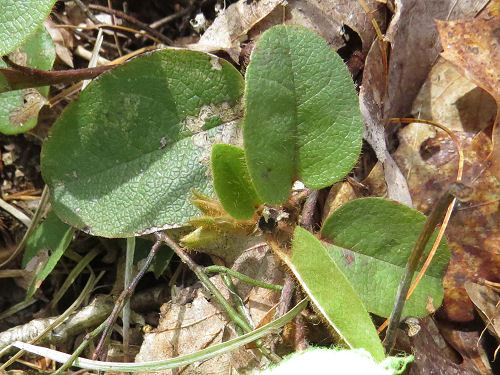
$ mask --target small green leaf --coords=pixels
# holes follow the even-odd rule
[[[225,210],[233,217],[239,220],[247,220],[252,218],[254,214],[256,206],[260,203],[247,170],[243,149],[235,146],[224,144],[217,144],[213,146],[211,161],[212,167],[214,188],[221,203]]]
[[[424,214],[396,202],[380,198],[363,198],[348,202],[331,214],[324,223],[321,231],[322,236],[332,241],[336,246],[326,246],[329,254],[350,281],[359,294],[369,312],[384,317],[390,316],[399,284],[409,256],[426,219]],[[428,315],[427,305],[430,301],[436,309],[441,305],[443,297],[442,279],[451,254],[445,239],[439,246],[435,257],[421,282],[405,305],[403,316],[416,316],[420,317]],[[437,234],[437,229],[427,246],[426,255],[430,250]]]
[[[8,54],[25,41],[29,36],[35,32],[49,14],[56,0],[24,0],[20,1],[12,0],[0,0],[0,56]]]
[[[36,275],[29,288],[27,294],[27,299],[31,297],[44,279],[47,277],[54,268],[66,249],[69,245],[72,239],[74,233],[74,229],[66,224],[60,221],[52,210],[46,218],[35,231],[32,236],[28,239],[22,263],[23,267],[42,249],[50,250],[52,253],[46,263]]]
[[[6,134],[17,134],[25,132],[31,129],[36,125],[39,111],[47,101],[46,97],[49,91],[49,86],[36,89],[31,88],[0,93],[0,132]],[[48,70],[52,68],[56,56],[55,47],[49,33],[42,27],[33,35],[18,49],[9,56],[13,61],[21,65],[39,69]],[[0,67],[6,67],[6,64],[0,59]],[[0,73],[1,79],[5,78]]]
[[[102,75],[84,90],[77,101],[71,103],[53,126],[51,136],[43,146],[41,158],[42,174],[50,189],[53,207],[63,221],[92,234],[107,237],[128,237],[183,225],[197,214],[197,210],[189,201],[192,189],[205,193],[212,193],[209,177],[209,161],[212,144],[224,141],[229,143],[239,130],[234,121],[241,117],[242,77],[232,65],[214,56],[194,51],[167,49],[144,55]],[[213,127],[216,116],[221,125]]]
[[[263,34],[254,49],[246,74],[244,140],[248,168],[258,194],[263,201],[278,205],[288,199],[292,182],[296,177],[309,187],[317,189],[330,185],[342,178],[350,171],[356,162],[361,148],[363,129],[358,100],[350,74],[339,55],[329,47],[325,41],[314,32],[303,28],[286,26],[276,26]]]
[[[370,352],[375,360],[380,363],[384,358],[384,351],[374,325],[359,296],[346,278],[329,256],[323,245],[311,233],[300,227],[296,227],[292,244],[291,256],[281,255],[313,303],[329,324],[342,338],[350,348],[363,348]]]

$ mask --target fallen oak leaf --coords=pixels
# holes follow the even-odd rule
[[[500,45],[498,35],[498,25],[500,21],[500,3],[492,2],[478,18],[464,19],[448,22],[436,21],[441,40],[444,50],[441,54],[444,58],[455,64],[464,75],[493,96],[497,104],[497,114],[493,128],[493,149],[489,157],[492,163],[492,171],[496,176],[500,177],[500,82],[500,71],[497,66],[500,59]]]
[[[366,127],[365,138],[372,147],[383,167],[389,198],[393,199],[411,206],[413,197],[409,194],[409,189],[404,177],[388,151],[385,142],[386,130],[384,126],[389,118],[406,116],[410,111],[413,101],[417,95],[441,49],[437,33],[435,29],[429,26],[433,18],[447,19],[473,16],[486,5],[486,1],[467,2],[463,1],[440,1],[424,2],[413,0],[402,1],[396,0],[396,10],[386,34],[386,39],[390,42],[391,50],[387,74],[385,74],[378,40],[374,42],[365,62],[365,66],[360,94],[360,107]],[[425,53],[416,53],[416,51],[425,51]]]

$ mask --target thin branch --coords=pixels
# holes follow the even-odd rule
[[[162,241],[173,250],[186,265],[194,272],[206,289],[213,295],[229,316],[231,320],[241,328],[246,334],[253,330],[249,323],[232,307],[217,288],[211,281],[204,271],[204,268],[196,264],[186,253],[181,247],[166,234],[162,232],[158,232],[154,234],[158,240]],[[277,362],[281,360],[279,356],[271,352],[266,348],[258,343],[256,343],[262,353],[271,360]]]
[[[309,189],[309,193],[303,208],[300,223],[301,226],[311,232],[313,232],[313,224],[316,205],[318,198],[319,194],[319,190],[315,190]]]
[[[450,204],[456,197],[466,199],[471,193],[471,188],[459,183],[453,183],[450,187],[439,199],[428,217],[422,229],[411,253],[405,268],[397,293],[393,310],[390,319],[384,343],[385,351],[389,354],[394,345],[396,337],[397,329],[399,325],[407,294],[410,287],[415,272],[428,242],[436,226],[442,219],[445,215]]]
[[[190,12],[191,8],[187,7],[173,14],[167,16],[148,25],[152,28],[157,28],[178,18],[181,17]]]
[[[120,44],[119,42],[118,35],[116,31],[113,31],[114,40],[118,51],[119,56],[122,56],[123,54],[121,50]],[[115,15],[112,15],[112,24],[115,25],[116,25],[116,19]],[[112,0],[108,0],[107,2],[108,8],[112,8],[111,1]]]
[[[196,275],[202,283],[217,300],[235,323],[246,332],[250,332],[252,329],[246,321],[242,318],[239,315],[236,311],[222,295],[215,285],[213,284],[205,273],[203,268],[195,263],[176,242],[172,240],[169,236],[164,233],[155,233],[157,240],[162,241],[174,251],[179,257]]]
[[[147,271],[153,260],[159,247],[161,246],[162,242],[159,240],[157,240],[151,249],[142,268],[134,278],[128,287],[123,291],[115,302],[115,305],[107,321],[107,325],[95,350],[92,358],[95,359],[101,356],[104,348],[104,344],[107,338],[111,331],[111,328],[114,324],[125,302],[129,299],[133,292],[139,281]]]
[[[168,45],[172,45],[173,41],[169,38],[163,34],[152,28],[148,25],[125,13],[118,10],[113,9],[98,5],[90,4],[89,7],[90,9],[108,13],[109,14],[114,15],[142,29],[158,39],[163,43]]]
[[[30,227],[31,223],[31,219],[25,214],[21,211],[12,205],[11,205],[2,199],[0,197],[0,208],[4,209],[6,211],[10,214],[15,218],[21,222],[27,227]]]
[[[86,15],[95,25],[97,25],[101,23],[92,13],[86,5],[80,0],[74,0],[74,1],[76,4]]]

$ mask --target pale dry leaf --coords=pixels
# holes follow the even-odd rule
[[[386,89],[385,77],[380,43],[377,39],[373,44],[366,59],[362,85],[360,91],[360,109],[365,125],[365,132],[364,137],[373,149],[379,161],[383,167],[383,171],[386,183],[386,189],[388,197],[406,205],[412,207],[412,202],[406,181],[404,177],[387,149],[385,138],[385,129],[384,125],[386,120],[383,116],[383,108]]]
[[[46,29],[49,33],[55,45],[56,53],[60,60],[70,67],[74,69],[73,56],[71,50],[69,50],[73,48],[73,36],[68,30],[61,28],[56,27],[54,22],[50,19],[44,20],[44,25]]]
[[[235,62],[239,63],[239,55],[241,50],[240,43],[247,39],[247,32],[258,22],[272,11],[276,7],[284,2],[284,0],[263,0],[256,2],[249,2],[245,0],[241,0],[218,12],[219,14],[212,24],[201,37],[198,43],[189,45],[188,48],[200,51],[209,52],[226,51]]]
[[[412,114],[418,118],[431,119],[455,131],[463,131],[476,132],[484,130],[492,125],[496,116],[497,108],[495,101],[492,96],[462,75],[453,64],[440,57],[433,67],[414,102]]]
[[[362,197],[356,191],[349,181],[341,181],[334,184],[331,188],[326,199],[324,206],[324,210],[323,214],[322,223],[331,214],[337,209],[341,206],[349,201]]]
[[[225,313],[216,303],[214,298],[209,296],[202,288],[195,290],[192,299],[177,302],[171,301],[162,306],[159,324],[158,328],[146,334],[140,352],[136,358],[136,362],[140,362],[170,358],[194,352],[237,336],[233,325]],[[243,348],[234,351],[198,364],[190,365],[178,370],[166,370],[155,373],[160,374],[174,374],[181,370],[184,375],[219,374],[230,374],[235,370],[240,373],[255,369],[265,365],[266,361],[258,356],[255,351]],[[282,283],[283,275],[279,262],[267,246],[255,246],[247,250],[240,251],[231,268],[258,280],[278,284]],[[240,295],[246,304],[250,316],[255,326],[278,301],[280,292],[257,288],[233,279]],[[226,298],[229,298],[229,292],[219,276],[215,276],[210,279]]]

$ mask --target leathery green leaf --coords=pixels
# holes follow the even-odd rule
[[[374,359],[378,362],[384,360],[384,351],[374,325],[359,296],[342,272],[328,254],[324,246],[308,231],[300,227],[296,227],[293,238],[291,255],[280,255],[290,268],[316,308],[322,315],[327,322],[342,338],[350,348],[363,348],[371,353]]]
[[[326,246],[329,254],[356,289],[368,311],[383,317],[389,317],[393,308],[396,293],[407,261],[426,219],[425,215],[400,203],[380,198],[363,198],[348,202],[331,214],[324,223],[321,232],[323,237],[333,242],[336,246]],[[451,253],[444,238],[443,238],[429,268],[410,298],[406,301],[402,316],[415,316],[420,317],[428,315],[430,306],[436,308],[441,305],[443,297],[442,279]],[[426,254],[430,251],[437,234],[436,230],[427,247]]]
[[[7,54],[14,50],[17,46],[23,43],[29,36],[35,32],[49,14],[56,0],[25,0],[21,1],[5,0],[0,0],[0,56]]]
[[[358,100],[350,74],[339,55],[329,47],[325,41],[314,32],[304,28],[288,26],[276,26],[265,32],[255,47],[246,74],[244,140],[248,168],[258,194],[263,201],[279,205],[289,197],[291,183],[296,178],[300,179],[306,186],[317,189],[330,185],[345,176],[353,167],[360,153],[363,129]]]
[[[213,143],[232,143],[241,131],[235,123],[242,116],[241,101],[244,80],[232,65],[215,56],[193,51],[167,49],[144,55],[102,75],[84,90],[77,101],[71,103],[53,126],[51,135],[44,145],[41,157],[42,174],[50,189],[53,208],[63,221],[92,234],[107,237],[128,237],[184,225],[199,212],[189,201],[192,189],[209,195],[212,191],[209,177],[210,151]]]
[[[31,129],[36,125],[39,111],[47,102],[46,96],[48,95],[49,87],[31,88],[0,93],[0,132],[7,134],[17,134],[25,132]],[[9,58],[13,61],[21,65],[44,70],[51,70],[56,56],[55,47],[49,34],[43,26],[21,46],[10,54]],[[8,66],[0,59],[0,67]]]
[[[233,217],[239,220],[247,220],[253,218],[256,206],[260,203],[247,170],[243,149],[235,146],[224,144],[217,144],[213,146],[211,159],[214,188],[221,203],[225,210]]]

